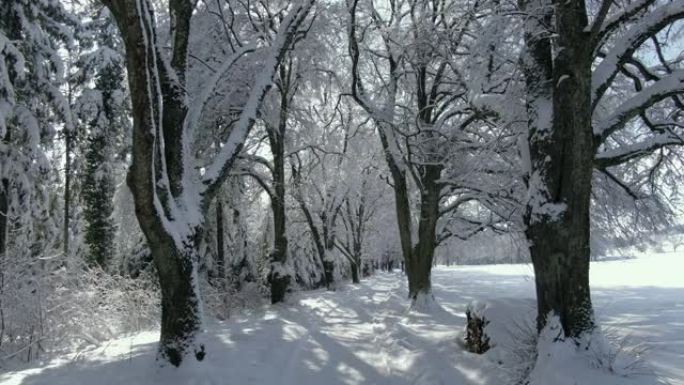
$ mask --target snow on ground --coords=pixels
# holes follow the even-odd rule
[[[405,279],[399,274],[379,274],[357,286],[347,285],[335,292],[316,291],[296,294],[286,305],[265,308],[221,323],[207,325],[208,355],[204,362],[185,365],[180,369],[160,369],[153,363],[157,332],[148,332],[112,341],[92,351],[56,360],[37,368],[0,374],[0,383],[8,385],[151,384],[184,385],[224,385],[275,384],[318,385],[322,384],[417,385],[447,384],[452,385],[505,385],[510,377],[489,358],[464,352],[457,341],[465,322],[464,311],[469,301],[516,297],[532,298],[535,292],[530,265],[497,265],[493,266],[437,267],[433,275],[434,294],[443,309],[427,314],[407,312]],[[659,377],[673,385],[684,385],[684,253],[643,256],[636,259],[593,263],[591,273],[594,300],[600,323],[616,334],[629,337],[631,343],[643,343],[649,348],[648,359]]]

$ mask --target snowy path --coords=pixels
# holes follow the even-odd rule
[[[524,265],[501,265],[435,269],[433,281],[435,296],[444,309],[437,309],[430,314],[408,313],[406,309],[406,283],[400,274],[380,274],[358,286],[348,285],[335,292],[316,291],[298,294],[287,304],[208,326],[208,356],[206,362],[188,365],[181,370],[156,370],[152,361],[157,333],[151,332],[113,341],[96,350],[72,359],[57,360],[46,366],[19,372],[0,374],[0,383],[9,385],[148,384],[191,385],[260,385],[264,384],[305,385],[367,384],[372,385],[505,385],[506,375],[487,359],[464,352],[456,341],[463,326],[465,305],[472,299],[533,296],[533,283],[530,266]],[[674,385],[684,385],[684,278],[681,274],[684,256],[659,255],[635,260],[596,263],[592,265],[592,284],[600,321],[622,335],[630,335],[633,342],[643,342],[651,347],[649,358],[661,377]]]

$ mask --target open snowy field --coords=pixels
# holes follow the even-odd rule
[[[183,365],[181,369],[158,369],[153,361],[157,332],[149,332],[111,341],[92,351],[56,360],[38,368],[0,374],[0,383],[5,385],[154,384],[181,385],[247,385],[252,384],[317,385],[354,384],[393,385],[410,384],[491,385],[506,384],[511,376],[488,357],[465,353],[457,341],[465,322],[464,310],[471,300],[517,297],[534,298],[534,288],[531,265],[495,265],[491,266],[439,267],[433,273],[434,293],[442,309],[433,309],[429,315],[407,312],[406,283],[402,274],[379,274],[357,286],[348,285],[334,292],[319,291],[298,293],[286,304],[236,317],[226,322],[209,324],[207,336],[208,354],[206,362]],[[593,263],[591,273],[594,299],[600,323],[613,333],[628,337],[629,344],[643,343],[648,349],[645,359],[663,383],[684,385],[684,253],[643,255],[636,259]],[[653,376],[645,376],[643,385],[653,384]]]

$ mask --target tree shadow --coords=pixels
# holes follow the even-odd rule
[[[343,385],[463,384],[496,385],[505,383],[502,372],[484,357],[464,352],[457,340],[465,324],[464,309],[470,300],[518,296],[534,298],[534,282],[529,277],[472,270],[448,271],[437,269],[433,283],[435,297],[442,308],[432,315],[408,311],[405,278],[386,273],[359,285],[345,285],[334,292],[318,291],[295,295],[288,304],[265,308],[248,315],[239,315],[227,321],[215,321],[209,324],[206,343],[208,353],[204,362],[187,361],[181,368],[161,368],[154,360],[156,342],[153,336],[143,340],[125,340],[75,361],[0,376],[0,383],[18,385],[134,384],[245,385],[254,384]],[[678,363],[684,362],[684,289],[643,287],[621,288],[598,288],[593,292],[600,324],[613,326],[658,349],[652,361],[657,361],[656,369],[666,377],[684,378]]]

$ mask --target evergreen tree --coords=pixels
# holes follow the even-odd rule
[[[115,189],[114,179],[108,163],[111,151],[111,147],[106,133],[100,132],[94,132],[87,139],[88,148],[85,157],[85,171],[83,187],[84,215],[86,222],[85,242],[89,247],[90,251],[87,257],[88,262],[92,265],[97,265],[104,267],[111,258],[114,249],[113,244],[115,232],[115,226],[111,218],[113,211],[113,197]]]
[[[94,87],[84,91],[79,100],[79,113],[85,134],[83,155],[85,161],[82,182],[82,198],[84,203],[85,241],[89,249],[86,259],[90,265],[105,267],[113,257],[116,228],[112,216],[114,209],[114,195],[116,187],[116,177],[115,168],[116,162],[125,160],[116,158],[116,153],[126,153],[122,151],[121,139],[128,129],[127,110],[124,95],[126,95],[123,59],[119,53],[122,49],[114,24],[106,8],[97,7],[93,8],[93,22],[85,27],[92,31],[92,35],[85,33],[86,38],[92,39],[84,42],[97,48],[93,51],[85,51],[82,60],[85,69],[83,79],[94,78]]]

